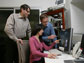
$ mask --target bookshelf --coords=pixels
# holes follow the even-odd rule
[[[65,29],[65,21],[64,17],[65,19],[64,14],[64,8],[59,8],[61,9],[57,9],[55,10],[49,11],[46,13],[45,14],[52,16],[53,16],[59,13],[62,13],[62,19],[63,29]]]
[[[51,23],[53,23],[53,26],[55,30],[56,34],[58,37],[59,38],[60,31],[63,29],[65,29],[65,22],[64,11],[65,9],[64,8],[60,8],[60,9],[51,10],[45,13],[46,14],[49,16],[51,16],[55,19],[52,20],[51,18]]]

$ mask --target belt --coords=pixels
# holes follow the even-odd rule
[[[23,40],[28,40],[28,37],[22,37],[24,38],[20,38]]]

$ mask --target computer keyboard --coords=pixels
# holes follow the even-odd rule
[[[49,51],[49,52],[54,54],[61,55],[63,53],[57,49],[52,49],[50,50]]]

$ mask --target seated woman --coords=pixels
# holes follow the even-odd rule
[[[48,53],[43,53],[43,50],[50,50],[55,44],[59,42],[59,40],[57,40],[57,41],[52,43],[51,46],[46,46],[44,42],[40,39],[42,38],[40,38],[43,32],[43,26],[40,24],[38,24],[34,29],[36,30],[33,30],[33,32],[34,36],[33,36],[29,39],[30,53],[30,63],[44,63],[43,57],[51,58],[55,58],[56,56],[56,54],[50,54],[52,53],[46,54]]]

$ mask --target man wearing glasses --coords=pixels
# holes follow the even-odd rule
[[[50,42],[55,42],[55,40],[58,44],[59,42],[59,40],[57,40],[55,32],[53,26],[49,21],[48,23],[48,16],[45,14],[41,14],[40,17],[41,23],[45,28],[43,33],[42,38],[45,43],[45,44],[49,46],[50,44]],[[56,43],[55,48],[57,48],[57,44]]]
[[[26,4],[24,4],[20,6],[20,13],[15,14],[17,13],[15,13],[11,14],[8,18],[6,23],[5,28],[4,30],[6,34],[7,34],[9,38],[9,42],[6,43],[6,52],[5,63],[12,63],[15,62],[13,63],[18,63],[18,54],[16,42],[21,42],[19,43],[24,44],[23,40],[25,39],[25,36],[26,38],[28,33],[29,37],[31,36],[31,27],[29,21],[27,17],[29,16],[30,12],[30,7]]]

